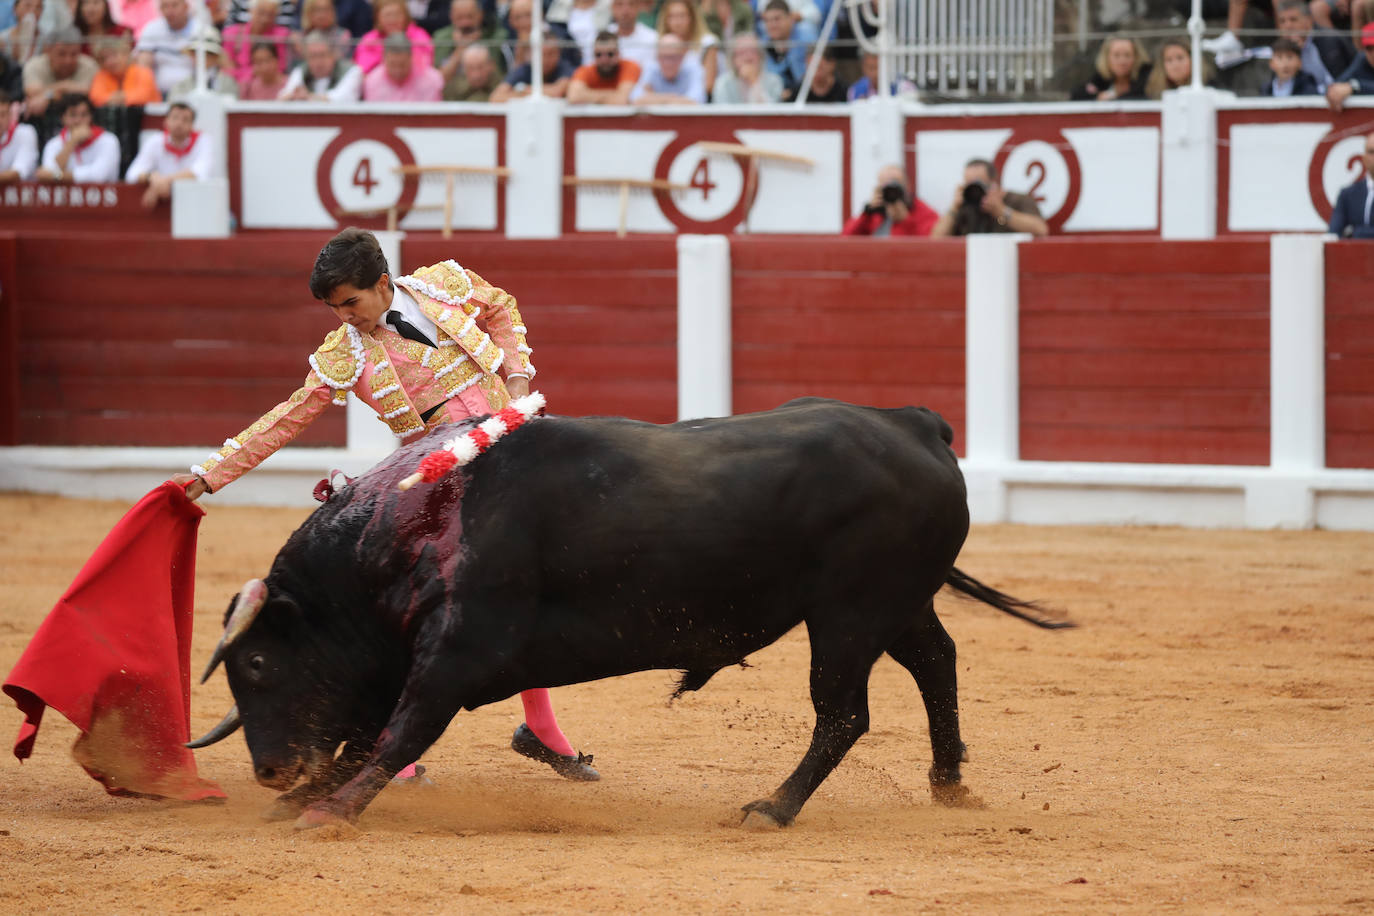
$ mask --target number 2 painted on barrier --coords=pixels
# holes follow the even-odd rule
[[[707,198],[717,185],[710,181],[708,159],[702,158],[693,172],[689,184],[691,188],[699,189],[702,193],[703,199]]]
[[[380,182],[372,178],[370,157],[363,157],[359,161],[352,178],[352,182],[354,186],[363,188],[364,194],[370,196],[373,188],[377,186]]]
[[[1045,203],[1045,197],[1036,193],[1044,182],[1046,177],[1046,166],[1038,160],[1033,160],[1027,164],[1026,171],[1026,176],[1030,178],[1034,172],[1038,171],[1028,192],[1028,196],[1032,197],[1039,205]]]

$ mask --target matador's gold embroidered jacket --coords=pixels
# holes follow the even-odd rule
[[[438,348],[406,339],[384,325],[367,334],[345,324],[331,333],[309,359],[311,370],[298,390],[192,470],[215,492],[242,475],[293,439],[332,403],[344,405],[350,391],[374,409],[395,433],[404,440],[441,423],[499,410],[510,402],[504,379],[513,376],[535,377],[524,325],[512,296],[450,260],[395,279],[395,284],[405,287],[439,330]],[[444,406],[425,423],[420,414],[441,402]]]

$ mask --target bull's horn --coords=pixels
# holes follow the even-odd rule
[[[235,704],[225,716],[223,720],[202,737],[195,741],[187,742],[184,746],[190,749],[197,749],[205,747],[224,739],[234,732],[241,726],[242,722],[238,708]]]
[[[233,643],[252,623],[266,602],[268,593],[265,583],[258,578],[246,582],[239,594],[222,636],[216,647],[201,679],[201,684],[205,683],[222,660],[226,651]]]

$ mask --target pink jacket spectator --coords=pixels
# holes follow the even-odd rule
[[[271,42],[276,47],[280,70],[284,73],[289,52],[290,30],[284,26],[274,25],[270,31],[264,34],[250,34],[248,24],[242,23],[228,26],[223,31],[223,52],[230,60],[230,73],[241,86],[246,85],[252,77],[251,52],[253,45],[262,42]]]
[[[365,34],[359,41],[355,54],[355,61],[365,73],[370,73],[382,62],[384,37],[378,30],[374,29]],[[433,43],[429,34],[416,24],[410,23],[405,32],[411,43],[415,70],[419,71],[432,66],[433,58]]]
[[[413,64],[409,78],[404,83],[398,84],[392,81],[384,66],[378,66],[364,77],[363,88],[363,100],[371,102],[436,102],[441,100],[444,81],[442,74],[435,68],[427,64],[422,67],[418,64]]]
[[[108,0],[108,5],[111,15],[115,22],[132,30],[136,38],[140,37],[144,26],[161,15],[158,0]]]

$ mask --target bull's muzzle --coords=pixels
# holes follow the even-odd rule
[[[191,749],[199,749],[221,741],[237,730],[243,723],[237,705],[234,705],[222,720],[201,738],[191,742],[187,742],[184,746]]]
[[[247,630],[264,606],[268,596],[267,587],[261,579],[253,579],[245,583],[238,596],[222,636],[214,651],[201,680],[202,684],[206,682],[215,669],[220,663],[229,647]]]

